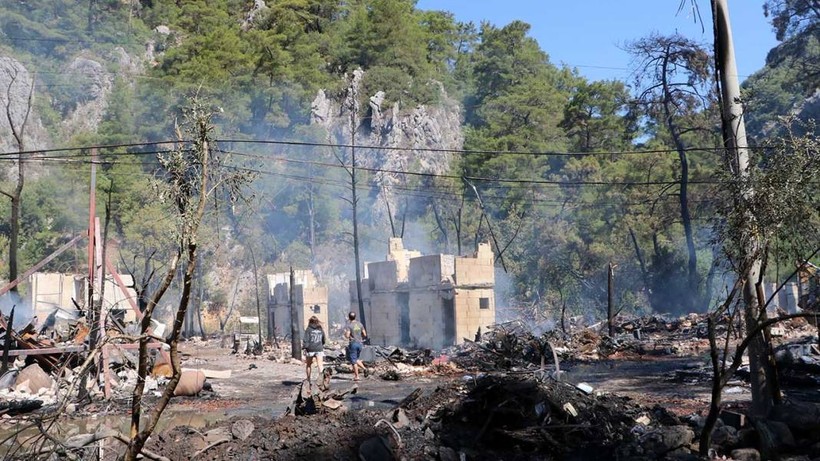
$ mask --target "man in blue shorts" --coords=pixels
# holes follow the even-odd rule
[[[368,337],[364,327],[360,322],[356,320],[356,316],[355,312],[350,312],[348,316],[349,320],[344,331],[344,336],[349,342],[348,350],[349,354],[349,358],[353,368],[354,377],[354,381],[359,381],[359,368],[361,368],[366,376],[368,372],[363,363],[359,358],[363,347],[364,338]]]

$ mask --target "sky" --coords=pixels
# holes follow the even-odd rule
[[[631,57],[622,49],[625,43],[639,39],[655,32],[666,35],[678,32],[705,45],[711,50],[712,39],[710,1],[698,0],[705,26],[696,21],[688,0],[685,9],[678,13],[679,0],[585,0],[563,1],[537,0],[419,0],[416,7],[423,10],[442,10],[452,12],[458,21],[480,23],[484,20],[501,27],[519,18],[532,26],[530,34],[549,56],[552,63],[577,68],[580,73],[591,80],[616,79],[631,81],[630,74]],[[729,11],[741,81],[764,66],[767,52],[777,44],[772,28],[763,14],[763,0],[729,0]]]

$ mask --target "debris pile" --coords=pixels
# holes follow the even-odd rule
[[[429,425],[439,435],[442,443],[457,452],[463,452],[471,459],[503,459],[512,454],[521,459],[532,459],[545,454],[563,458],[571,454],[579,459],[612,459],[612,451],[617,449],[621,460],[635,454],[656,460],[675,450],[687,451],[695,433],[663,408],[647,409],[639,407],[623,397],[589,394],[574,386],[551,380],[539,381],[529,378],[519,378],[504,376],[487,376],[477,380],[474,387],[451,409],[442,409],[439,421],[431,421]],[[668,443],[647,446],[646,442],[654,434],[670,432],[681,434],[674,440],[659,436]]]
[[[247,440],[225,436],[225,442],[199,453],[200,459],[325,459],[348,460],[403,459],[468,459],[473,460],[518,459],[611,459],[616,455],[621,459],[673,459],[672,454],[690,454],[694,431],[662,408],[644,409],[619,396],[587,394],[573,386],[550,380],[543,381],[505,376],[490,376],[473,380],[454,380],[425,395],[418,389],[388,411],[337,411],[316,407],[316,413],[302,416],[288,416],[273,420],[254,420],[254,428]],[[172,444],[199,447],[207,446],[206,437],[218,430],[228,435],[233,422],[220,422],[218,426],[202,432],[179,427],[157,437],[150,445],[152,450],[163,453],[171,459],[188,459],[190,452],[174,456]]]
[[[583,328],[573,325],[566,333],[553,327],[548,328],[538,325],[531,326],[519,320],[494,325],[482,334],[475,342],[466,340],[462,345],[446,351],[461,368],[486,371],[522,368],[529,369],[554,365],[559,361],[594,361],[602,359],[640,359],[651,357],[697,355],[708,351],[707,314],[690,314],[674,318],[662,315],[639,317],[620,316],[613,319],[613,336],[606,335],[607,325],[603,322]],[[804,319],[792,319],[781,324],[775,337],[792,338],[813,332],[811,327]],[[716,324],[717,335],[724,335],[730,327],[728,317],[723,317]]]
[[[288,415],[292,414],[298,416],[310,415],[322,412],[323,413],[336,410],[344,411],[348,409],[341,401],[348,395],[353,395],[357,393],[358,386],[354,385],[345,390],[337,391],[331,390],[329,385],[331,376],[331,369],[327,368],[324,372],[320,383],[312,383],[306,380],[295,387],[291,397],[291,405],[286,409],[285,414]]]
[[[1,351],[6,361],[13,361],[14,357],[25,356],[30,356],[32,360],[37,362],[45,371],[50,372],[63,366],[67,360],[72,365],[77,365],[77,356],[70,354],[84,349],[82,345],[88,333],[88,328],[82,323],[76,323],[70,330],[71,337],[65,338],[56,334],[57,341],[47,336],[38,334],[37,329],[33,323],[29,323],[22,329],[18,331],[8,326],[9,318],[0,315],[0,340],[3,344]]]

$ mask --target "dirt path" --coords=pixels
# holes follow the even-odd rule
[[[203,342],[185,342],[180,349],[185,355],[183,367],[231,371],[231,377],[226,379],[213,379],[209,381],[218,398],[211,403],[199,401],[195,398],[175,399],[171,409],[178,411],[189,407],[207,409],[212,404],[217,411],[222,410],[226,416],[257,416],[268,417],[281,415],[289,404],[292,391],[305,377],[304,365],[297,363],[285,363],[267,358],[271,356],[280,357],[284,352],[267,353],[260,356],[235,355],[230,353],[230,349],[221,347],[218,340]],[[422,376],[405,376],[401,381],[386,381],[375,376],[353,383],[352,374],[335,373],[331,381],[331,388],[342,389],[357,385],[357,393],[349,398],[348,404],[351,409],[391,407],[418,387],[428,389],[436,387],[440,379],[436,375]]]

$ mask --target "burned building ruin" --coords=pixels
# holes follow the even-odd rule
[[[328,287],[320,286],[315,276],[311,270],[294,270],[294,279],[293,300],[298,317],[298,324],[301,332],[305,329],[311,316],[317,316],[324,326],[328,324]],[[289,334],[291,330],[291,307],[290,272],[268,274],[266,278],[268,286],[267,310],[268,328],[269,336],[275,335],[280,338]]]
[[[367,263],[361,289],[366,327],[372,343],[379,345],[398,345],[431,348],[439,348],[461,343],[464,338],[472,339],[480,329],[484,329],[495,322],[494,271],[494,256],[489,244],[481,243],[474,255],[466,257],[442,254],[423,255],[419,252],[404,249],[401,238],[390,238],[386,261]],[[358,300],[355,280],[349,286],[352,311],[358,312]]]

